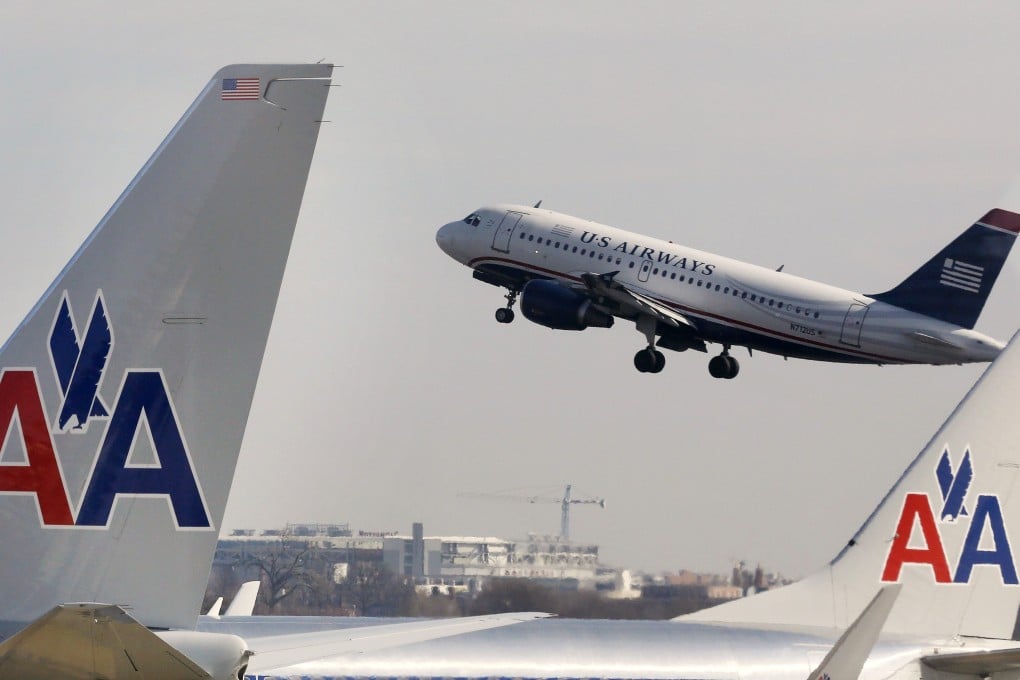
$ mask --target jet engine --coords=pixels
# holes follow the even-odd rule
[[[590,326],[608,328],[612,326],[614,321],[612,315],[596,308],[590,298],[584,294],[552,280],[535,279],[528,282],[524,287],[521,294],[520,307],[525,317],[538,324],[557,330],[584,330]]]

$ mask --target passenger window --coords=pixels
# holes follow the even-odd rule
[[[595,252],[593,249],[591,252],[590,250],[589,256],[590,258],[594,258],[595,254]]]
[[[685,280],[685,276],[684,275],[680,275],[679,277],[679,281],[682,282]]]
[[[748,295],[749,294],[745,291],[744,291],[741,296],[742,299],[747,299]]]
[[[819,312],[815,311],[817,312],[814,312],[814,318],[819,318]]]
[[[604,258],[603,253],[602,255],[601,252],[598,256],[598,258],[601,262]]]
[[[677,278],[677,274],[674,272],[673,272],[670,277],[673,281],[674,280]]]
[[[619,265],[620,265],[622,261],[621,258],[617,257],[616,260],[616,264]]]
[[[715,286],[715,291],[720,291],[720,286],[721,285],[717,284]]]
[[[587,253],[586,249],[581,249],[581,253],[579,253],[583,256]]]
[[[654,275],[658,275],[659,271],[659,269],[658,268],[654,268],[652,274]]]
[[[635,264],[632,260],[629,264],[629,266],[632,270],[635,266]]]
[[[730,290],[728,286],[726,287],[723,289],[724,294],[729,294]]]
[[[533,235],[529,235],[528,238],[529,241],[533,241],[534,239],[534,235],[532,234]]]
[[[697,286],[700,287],[704,286],[703,285],[703,281],[699,279],[697,282]]]
[[[527,235],[523,232],[522,231],[519,238],[523,240],[526,236]]]
[[[572,249],[572,252],[575,253],[578,251],[578,247],[576,246],[575,245]]]
[[[774,299],[770,299],[769,302],[769,306],[772,307],[774,306]]]
[[[554,247],[558,249],[559,247],[560,249],[561,244],[560,242],[556,242]]]

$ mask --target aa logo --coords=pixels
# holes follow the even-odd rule
[[[161,369],[129,369],[124,372],[111,410],[100,396],[114,344],[114,333],[102,292],[98,291],[85,324],[77,323],[66,291],[55,313],[49,339],[49,358],[62,401],[48,417],[36,368],[4,368],[0,373],[0,495],[34,495],[43,526],[108,527],[117,500],[122,497],[158,497],[166,499],[177,528],[212,529],[177,414]],[[66,433],[84,433],[97,419],[107,424],[97,451],[90,453],[92,461],[77,512],[73,512],[54,436]],[[132,453],[144,437],[156,462],[141,464],[131,463]],[[6,450],[19,444],[24,453],[24,462],[4,462]],[[80,455],[79,437],[70,438],[65,455]]]
[[[998,496],[990,494],[976,495],[972,510],[968,511],[968,494],[974,479],[974,469],[970,449],[966,450],[958,466],[954,468],[948,447],[942,454],[935,471],[941,497],[934,503],[927,493],[910,493],[906,494],[883,570],[882,581],[897,582],[905,565],[926,565],[937,583],[969,583],[975,566],[985,565],[997,568],[1004,585],[1018,585],[1017,572]],[[949,557],[945,550],[942,531],[951,527],[955,530],[967,530],[955,570],[951,570]],[[939,509],[938,522],[934,510],[937,505]]]

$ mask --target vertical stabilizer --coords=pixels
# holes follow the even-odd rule
[[[327,96],[331,65],[312,65],[234,65],[217,73],[0,351],[0,546],[1,624],[32,621],[59,603],[85,601],[131,606],[133,617],[150,627],[193,627],[205,587]]]
[[[876,300],[966,328],[973,328],[995,283],[1020,229],[1020,214],[994,208],[895,288],[887,292],[871,295]]]
[[[958,635],[1008,639],[1012,633],[1020,599],[1016,551],[1020,544],[1020,422],[1015,405],[1020,402],[1020,338],[1017,334],[904,473],[846,547],[828,566],[795,584],[681,617],[686,620],[773,625],[778,624],[846,628],[880,586],[900,582],[903,588],[883,630],[894,633],[949,636]]]

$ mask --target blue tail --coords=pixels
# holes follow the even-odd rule
[[[1020,214],[994,208],[895,288],[886,292],[869,296],[882,302],[970,329],[974,327],[1020,229]]]

